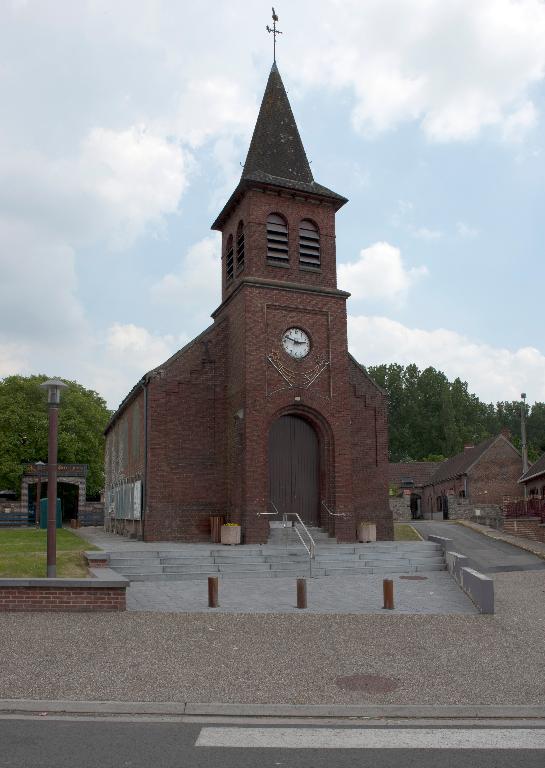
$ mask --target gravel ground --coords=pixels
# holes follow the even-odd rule
[[[496,574],[497,612],[495,616],[356,615],[123,613],[118,615],[4,614],[0,622],[0,698],[123,700],[266,703],[545,704],[545,671],[543,646],[545,574],[541,572]],[[360,674],[367,687],[360,691],[338,685],[335,678]],[[394,691],[373,694],[373,674],[393,681]]]

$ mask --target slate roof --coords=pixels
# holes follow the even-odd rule
[[[401,485],[402,481],[407,480],[412,480],[415,488],[422,487],[428,483],[440,464],[440,462],[434,462],[417,461],[413,462],[389,462],[389,483],[394,484]]]
[[[545,452],[522,476],[518,482],[522,482],[529,479],[542,474],[545,474]]]
[[[495,441],[499,439],[507,439],[501,435],[497,435],[489,438],[473,448],[469,448],[457,455],[441,463],[436,471],[429,480],[427,484],[436,484],[467,473],[474,463],[478,461]]]
[[[247,188],[258,185],[279,187],[329,199],[339,209],[348,199],[315,182],[286,92],[278,69],[275,62],[271,69],[239,184],[212,226],[212,229],[220,229],[232,206]]]

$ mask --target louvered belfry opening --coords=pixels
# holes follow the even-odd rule
[[[237,228],[236,245],[236,264],[237,272],[242,270],[244,268],[245,252],[245,245],[244,226],[242,221],[240,221]]]
[[[234,275],[234,257],[233,238],[230,234],[227,242],[226,257],[226,278],[228,282],[232,280]]]
[[[300,265],[313,268],[320,268],[320,236],[318,228],[312,221],[305,219],[300,222],[299,229],[299,257]]]
[[[288,264],[289,260],[288,245],[288,230],[287,223],[283,217],[277,214],[269,214],[267,221],[267,260],[272,263],[281,263]]]

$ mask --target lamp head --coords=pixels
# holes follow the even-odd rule
[[[40,385],[43,388],[47,389],[48,395],[48,405],[59,405],[60,401],[60,395],[62,389],[68,387],[65,383],[59,379],[52,379],[46,381]]]

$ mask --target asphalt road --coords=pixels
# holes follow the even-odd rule
[[[234,725],[175,722],[121,722],[109,720],[84,721],[25,719],[0,719],[0,768],[151,768],[256,768],[273,768],[293,766],[300,768],[347,768],[357,765],[361,768],[435,768],[440,763],[451,768],[542,768],[545,760],[545,729],[511,728],[472,729],[466,728],[424,728],[391,726],[368,728],[361,724],[352,726],[328,725],[256,726],[255,722]],[[420,741],[444,746],[423,749],[416,746]],[[450,748],[449,743],[457,740],[465,743],[464,748]],[[353,745],[331,748],[333,742]],[[525,748],[525,744],[532,745],[541,744],[540,748]],[[211,742],[229,746],[207,746]],[[479,743],[491,744],[485,748],[478,747]]]
[[[483,573],[489,574],[512,571],[532,571],[545,569],[545,561],[534,555],[502,541],[497,541],[456,523],[424,521],[411,521],[411,523],[425,539],[430,534],[450,538],[453,542],[453,550],[470,558],[470,566]]]

